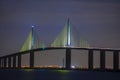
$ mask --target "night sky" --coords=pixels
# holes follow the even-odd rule
[[[119,37],[120,31],[120,0],[0,0],[0,49],[0,56],[17,52],[19,52],[19,51],[27,36],[31,29],[31,26],[34,25],[39,36],[41,41],[48,45],[49,44],[53,42],[53,41],[61,31],[66,23],[69,16],[70,20],[70,21],[73,27],[74,27],[78,30],[81,35],[85,37],[89,43],[91,47],[107,48],[111,48],[120,49],[120,35]]]

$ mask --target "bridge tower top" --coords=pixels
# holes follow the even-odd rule
[[[70,22],[68,17],[67,28],[67,45],[65,46],[71,46],[71,27]]]
[[[80,36],[78,32],[77,34],[77,32],[72,26],[70,22],[70,20],[68,17],[67,23],[64,28],[61,32],[56,38],[51,45],[53,47],[77,47],[84,48],[88,48],[89,46],[88,42],[84,39],[82,39],[84,38]]]
[[[23,51],[29,50],[37,48],[43,48],[44,46],[44,44],[42,43],[40,43],[39,39],[38,41],[38,36],[36,36],[37,34],[35,32],[35,27],[33,26],[32,25],[31,30],[29,34],[22,47],[20,51],[22,52]]]
[[[31,34],[32,38],[31,45],[31,49],[34,48],[34,26],[32,24],[32,36]]]

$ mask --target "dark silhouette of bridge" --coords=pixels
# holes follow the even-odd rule
[[[73,33],[70,23],[69,18],[68,21],[65,27],[62,32],[55,40],[51,45],[50,47],[43,47],[42,45],[41,49],[39,46],[35,47],[34,28],[33,26],[32,28],[32,32],[31,30],[30,34],[24,44],[20,51],[20,52],[4,56],[0,57],[0,68],[4,69],[7,68],[15,68],[20,69],[22,68],[21,63],[22,55],[27,54],[29,54],[29,59],[30,57],[29,64],[30,62],[29,67],[30,68],[36,68],[34,64],[35,62],[34,57],[35,59],[34,53],[40,51],[38,52],[42,51],[51,50],[56,50],[65,49],[66,53],[65,54],[65,67],[62,68],[67,69],[71,69],[71,51],[74,50],[79,50],[79,51],[83,50],[87,51],[88,55],[88,69],[93,70],[94,70],[94,65],[93,61],[94,61],[93,59],[95,51],[99,51],[100,53],[100,70],[106,70],[105,64],[106,56],[105,54],[108,54],[105,52],[109,51],[112,52],[113,56],[113,69],[111,70],[119,70],[119,56],[120,50],[108,49],[94,48],[90,48],[88,43],[86,42],[88,41],[82,40],[82,42],[80,41],[76,41],[75,39],[75,42],[73,36],[72,32]],[[39,44],[38,42],[37,44]]]

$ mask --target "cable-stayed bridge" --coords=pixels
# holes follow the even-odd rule
[[[29,64],[28,68],[36,68],[35,63],[35,52],[47,51],[52,50],[57,50],[55,51],[63,49],[65,50],[65,59],[63,63],[65,64],[63,65],[61,65],[63,66],[58,68],[70,69],[72,68],[71,61],[71,56],[72,50],[79,50],[79,51],[83,50],[87,51],[88,57],[88,65],[87,69],[93,70],[95,69],[94,66],[94,57],[95,51],[98,51],[100,55],[100,64],[99,69],[104,70],[106,70],[106,57],[107,51],[112,52],[113,56],[113,69],[111,70],[119,70],[119,56],[120,50],[108,49],[91,48],[88,42],[82,37],[77,33],[76,34],[76,30],[71,26],[69,19],[68,19],[67,23],[64,28],[61,32],[56,38],[50,46],[46,46],[37,39],[36,34],[34,28],[34,26],[32,26],[32,29],[29,34],[21,49],[20,48],[20,52],[4,56],[0,57],[0,68],[23,68],[21,64],[22,56],[22,55],[27,54],[29,54]]]

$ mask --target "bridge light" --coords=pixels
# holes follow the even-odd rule
[[[34,28],[33,24],[32,27],[33,28]]]
[[[72,64],[71,68],[75,68],[74,64],[73,66]]]

